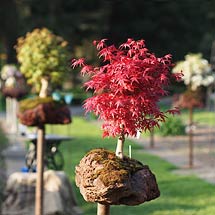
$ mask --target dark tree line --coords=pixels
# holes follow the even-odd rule
[[[18,24],[17,19],[18,21],[18,15],[15,1],[13,0],[1,0],[0,7],[0,29],[1,27],[0,34],[0,47],[2,46],[4,47],[4,51],[7,56],[7,63],[12,63],[16,61],[15,52],[15,51],[13,47],[16,42],[16,41],[18,34]]]
[[[13,45],[16,43],[16,38],[37,27],[47,27],[55,33],[63,36],[70,44],[71,50],[81,55],[86,54],[94,56],[89,47],[93,39],[109,38],[111,42],[118,43],[125,41],[129,37],[136,39],[142,38],[146,40],[147,45],[152,51],[161,55],[168,53],[172,53],[175,60],[182,59],[184,55],[190,52],[202,52],[206,58],[210,59],[211,45],[215,37],[215,0],[113,0],[19,0],[1,0],[0,6],[1,24],[0,42],[2,50],[8,54],[7,63],[15,61]]]

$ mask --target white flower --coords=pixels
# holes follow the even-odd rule
[[[207,76],[203,81],[203,83],[202,81],[203,86],[208,86],[212,84],[213,82],[214,84],[215,78],[214,76]]]
[[[185,56],[185,60],[183,61],[178,62],[174,68],[173,69],[173,73],[176,73],[182,71],[184,75],[182,78],[185,84],[186,85],[190,85],[192,90],[196,90],[199,86],[206,86],[206,87],[214,83],[215,79],[215,75],[212,70],[211,66],[206,59],[203,59],[201,54],[189,54]]]

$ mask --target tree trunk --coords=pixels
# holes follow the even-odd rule
[[[39,95],[39,97],[44,98],[48,96],[48,89],[49,83],[47,78],[42,78],[41,81],[41,87]]]
[[[116,150],[115,155],[116,153],[116,156],[122,159],[123,159],[123,150],[125,138],[123,132],[120,137],[118,139]]]
[[[97,206],[97,215],[110,215],[110,205],[106,205],[98,203]]]
[[[38,125],[37,138],[37,176],[36,185],[35,204],[35,215],[43,215],[43,180],[44,162],[44,148],[45,140],[44,142],[45,130],[45,126],[43,125],[39,126]]]
[[[189,110],[189,127],[190,125],[189,134],[189,167],[192,168],[193,166],[193,133],[192,129],[193,119],[193,110],[192,106]]]

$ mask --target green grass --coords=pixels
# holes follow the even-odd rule
[[[151,170],[155,173],[160,189],[161,195],[158,199],[136,206],[111,206],[111,214],[124,215],[215,215],[215,186],[205,182],[193,176],[182,176],[176,175],[170,172],[177,167],[175,167],[167,162],[157,157],[145,153],[140,146],[126,140],[125,149],[125,154],[128,154],[127,149],[129,144],[132,144],[132,157],[150,166]],[[99,127],[91,122],[88,122],[81,118],[77,118],[75,117],[71,126],[52,126],[47,128],[47,132],[51,131],[55,133],[68,135],[69,133],[75,138],[71,141],[65,142],[61,144],[61,151],[63,152],[65,160],[65,170],[71,181],[77,197],[79,206],[83,209],[84,214],[91,215],[96,214],[96,204],[85,202],[79,192],[79,190],[75,185],[74,179],[75,173],[75,167],[83,156],[91,149],[101,147],[114,150],[116,145],[116,140],[109,138],[102,139]]]
[[[160,129],[159,128],[155,128],[154,134],[158,136],[165,136],[178,134],[179,135],[185,135],[185,133],[182,129],[181,125],[185,125],[184,126],[188,125],[189,118],[189,114],[188,110],[183,110],[185,109],[181,110],[181,114],[174,116],[169,116],[174,119],[176,119],[171,122],[173,123],[169,123],[169,121],[167,118],[166,122],[162,123]],[[206,109],[199,109],[195,108],[193,112],[193,122],[198,125],[204,125],[211,126],[215,126],[215,112],[204,110]],[[144,133],[143,132],[142,136],[149,137],[150,133],[148,132]],[[163,108],[163,112],[164,111],[170,108],[171,107],[167,107]],[[178,122],[179,123],[174,125],[175,122],[176,124],[178,119],[179,121]]]
[[[193,117],[193,121],[198,124],[202,124],[210,126],[215,126],[215,112],[209,111],[202,109],[194,109]],[[181,113],[182,120],[186,123],[188,122],[189,116],[188,110],[182,110]]]
[[[204,124],[206,124],[210,126],[215,126],[215,112],[213,111],[209,111],[203,108],[194,108],[193,115],[193,119],[195,123]],[[179,116],[185,122],[183,123],[188,123],[189,118],[189,114],[187,109],[180,109],[181,113]],[[160,106],[161,110],[165,112],[166,110],[171,109],[171,107],[167,105],[164,104],[160,104]]]

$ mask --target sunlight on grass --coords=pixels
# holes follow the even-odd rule
[[[136,206],[111,206],[111,214],[124,215],[132,215],[130,214],[139,215],[184,215],[215,215],[215,186],[207,183],[193,176],[181,176],[171,173],[171,170],[176,169],[176,167],[165,161],[155,156],[145,153],[143,149],[130,141],[126,140],[125,147],[125,153],[128,154],[127,149],[128,145],[132,143],[132,157],[150,166],[150,168],[156,176],[161,191],[161,195],[158,199]],[[66,141],[61,144],[60,149],[63,152],[65,160],[65,167],[64,169],[71,181],[77,196],[78,202],[85,214],[92,215],[96,214],[96,204],[85,202],[79,192],[79,190],[75,185],[74,179],[75,173],[75,167],[79,162],[86,152],[94,148],[101,148],[101,147],[112,150],[115,150],[116,143],[116,139],[110,138],[102,139],[102,133],[100,130],[99,125],[94,122],[89,122],[82,118],[74,117],[73,123],[72,123],[67,130],[67,126],[55,126],[51,129],[59,134],[70,135],[74,138],[72,141]],[[47,127],[48,132],[51,127]]]
[[[211,126],[215,126],[215,112],[208,111],[203,109],[196,109],[195,108],[194,113],[193,119],[195,123],[200,124]],[[182,118],[185,123],[187,123],[189,118],[188,115],[188,111],[186,110],[182,110],[181,115]]]

